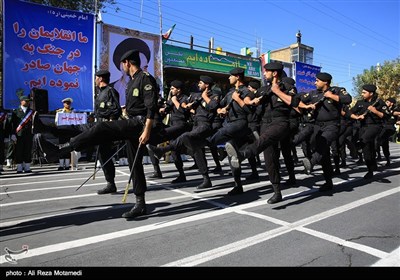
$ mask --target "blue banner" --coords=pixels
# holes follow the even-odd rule
[[[93,111],[94,87],[94,37],[95,19],[94,15],[84,13],[23,2],[16,0],[4,0],[4,24],[3,81],[3,105],[5,109],[12,109],[18,107],[20,103],[16,93],[20,89],[24,89],[24,95],[28,95],[33,88],[44,89],[48,91],[49,110],[54,110],[63,106],[61,100],[70,96],[74,101],[72,105],[75,110],[84,111]]]
[[[317,74],[321,71],[321,67],[316,66],[299,62],[295,61],[296,77],[296,87],[298,92],[305,92],[307,93],[311,91],[316,89],[315,82],[316,78],[316,74]]]

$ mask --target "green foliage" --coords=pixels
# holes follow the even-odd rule
[[[66,9],[89,13],[95,13],[95,0],[27,0],[27,2],[30,2],[54,7]],[[98,0],[97,3],[98,7],[97,7],[99,12],[100,11],[104,12],[105,4],[109,4],[113,5],[117,4],[115,0]]]
[[[381,99],[385,100],[391,97],[397,99],[398,102],[400,102],[400,57],[392,61],[385,61],[384,64],[379,67],[377,66],[373,66],[368,70],[364,70],[363,74],[358,75],[357,77],[353,78],[354,91],[358,93],[355,98],[359,99],[363,84],[375,84],[377,87],[377,91],[378,95]]]

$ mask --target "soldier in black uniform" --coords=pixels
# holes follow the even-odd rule
[[[260,133],[260,124],[263,112],[262,113],[263,107],[262,105],[255,105],[255,100],[253,99],[260,96],[259,89],[261,84],[257,81],[250,81],[247,88],[253,95],[251,98],[245,99],[246,104],[250,112],[247,116],[248,124],[249,129],[251,130],[254,138],[258,138]],[[261,161],[259,155],[255,155],[257,156],[248,158],[248,161],[250,165],[252,172],[246,177],[246,181],[250,181],[248,182],[259,180],[259,175],[257,170],[257,166],[261,167]]]
[[[396,100],[393,98],[388,98],[386,101],[387,110],[388,114],[386,115],[385,116],[382,130],[378,137],[378,142],[377,151],[379,155],[379,146],[382,146],[383,153],[385,157],[386,161],[386,166],[390,166],[390,159],[389,142],[389,138],[394,135],[396,130],[395,127],[397,116],[394,115],[394,112],[400,112],[400,108],[396,106]]]
[[[305,104],[311,104],[315,107],[314,114],[315,121],[313,134],[311,138],[311,143],[314,149],[311,159],[305,158],[303,161],[304,168],[309,175],[315,165],[320,163],[322,165],[323,175],[326,181],[326,182],[318,191],[327,191],[333,189],[333,184],[332,180],[333,170],[330,157],[330,147],[332,142],[337,140],[339,135],[339,125],[342,107],[343,105],[350,104],[352,100],[351,96],[347,92],[344,88],[330,87],[332,76],[328,73],[321,72],[316,75],[316,90],[310,92],[307,96],[303,95],[301,99]]]
[[[188,102],[188,95],[185,93],[184,88],[185,87],[184,83],[179,80],[175,80],[171,82],[171,99],[166,101],[165,113],[170,114],[170,126],[166,130],[166,135],[172,139],[176,139],[185,132],[191,131],[193,124],[190,119],[190,113],[186,106]],[[174,163],[179,173],[178,177],[171,182],[173,183],[180,183],[186,181],[181,154],[179,151],[175,150],[176,151],[171,151]]]
[[[186,105],[188,96],[183,93],[183,83],[178,80],[173,80],[170,84],[170,92],[171,98],[167,100],[164,107],[160,109],[160,113],[164,115],[169,114],[170,125],[165,128],[163,132],[155,142],[160,143],[167,141],[173,140],[177,138],[184,133],[191,130],[191,125],[188,121],[190,112],[183,107]],[[172,150],[172,156],[174,160],[174,163],[179,173],[178,177],[171,182],[174,183],[179,183],[186,182],[186,177],[183,168],[183,162],[181,156],[180,150]],[[148,144],[149,151],[153,152],[155,146]]]
[[[97,94],[95,100],[95,116],[98,122],[109,122],[118,120],[121,115],[122,111],[119,101],[119,93],[114,88],[109,85],[110,81],[110,72],[107,70],[98,70],[95,75],[95,81],[97,89]],[[117,191],[115,183],[115,167],[112,160],[108,161],[103,167],[103,165],[113,154],[113,143],[112,141],[98,145],[98,155],[107,184],[103,189],[97,191],[98,194],[102,194],[113,193]]]
[[[244,101],[246,98],[251,99],[255,96],[247,89],[244,83],[244,68],[234,68],[229,72],[230,74],[229,78],[230,84],[233,87],[220,102],[220,108],[217,109],[217,113],[223,116],[226,116],[226,120],[223,124],[222,128],[218,129],[214,135],[210,139],[210,145],[214,146],[231,141],[235,143],[239,147],[247,141],[247,135],[251,133],[250,129],[248,127],[247,115],[251,112]],[[244,193],[240,176],[241,174],[240,164],[238,167],[231,166],[233,176],[235,183],[234,188],[227,195],[234,195]]]
[[[203,189],[212,187],[211,181],[208,174],[207,161],[206,162],[203,148],[206,144],[206,138],[212,135],[212,124],[215,117],[219,101],[219,93],[212,91],[211,88],[213,84],[212,78],[208,76],[201,76],[198,85],[200,92],[192,93],[189,97],[187,103],[183,108],[190,110],[193,115],[194,124],[192,130],[183,134],[179,137],[172,141],[167,146],[152,148],[157,157],[161,157],[166,152],[176,150],[180,150],[184,147],[186,148],[189,154],[193,156],[198,167],[200,173],[203,177],[203,182],[197,186],[197,189]]]
[[[21,105],[16,109],[12,110],[11,123],[11,140],[16,143],[15,151],[16,155],[17,173],[31,173],[30,165],[32,158],[33,137],[32,130],[32,116],[34,115],[34,111],[29,107],[31,99],[27,96],[24,95],[20,97],[20,101]]]
[[[359,142],[357,143],[358,147],[362,149],[364,160],[367,166],[368,172],[364,176],[365,179],[369,179],[373,178],[373,171],[377,171],[377,165],[375,155],[376,155],[375,148],[375,139],[381,131],[384,117],[388,114],[386,105],[384,101],[378,98],[376,91],[376,86],[371,84],[367,84],[362,86],[362,94],[363,100],[359,100],[349,112],[351,119],[360,120]]]
[[[296,147],[293,143],[293,139],[296,134],[298,130],[299,125],[298,118],[301,116],[300,111],[295,111],[297,109],[291,108],[289,119],[289,124],[290,122],[289,129],[290,129],[289,136],[281,140],[279,144],[284,161],[289,177],[289,178],[285,183],[285,185],[290,186],[296,186],[296,180],[294,170],[294,163],[298,161]],[[282,82],[290,95],[294,97],[297,93],[297,89],[295,86],[295,79],[288,77],[283,77]]]
[[[130,210],[121,216],[128,219],[147,214],[145,199],[145,194],[147,187],[142,161],[143,155],[139,150],[136,164],[132,167],[137,150],[146,144],[150,139],[154,118],[157,108],[158,90],[159,88],[154,77],[140,68],[140,58],[138,50],[130,50],[121,57],[124,71],[131,77],[126,90],[126,109],[129,119],[119,120],[108,122],[101,122],[71,139],[69,143],[57,147],[60,153],[75,150],[80,151],[90,146],[97,145],[119,140],[127,140],[127,150],[130,169],[133,174],[133,191],[136,196],[136,205]],[[45,146],[51,153],[52,146]]]
[[[289,120],[290,108],[289,104],[294,107],[298,106],[299,100],[285,93],[286,90],[281,82],[283,68],[282,64],[273,62],[264,65],[265,70],[264,75],[268,84],[260,89],[261,96],[255,99],[258,104],[263,104],[265,109],[261,124],[260,134],[260,138],[250,145],[245,145],[243,149],[239,150],[233,145],[228,142],[225,147],[227,152],[231,157],[231,165],[238,168],[242,160],[246,158],[252,157],[264,151],[264,156],[268,173],[275,194],[266,202],[273,204],[282,201],[282,197],[280,189],[279,156],[278,142],[284,138],[289,136]]]

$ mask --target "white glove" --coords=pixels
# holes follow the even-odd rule
[[[16,135],[12,134],[14,135],[11,135],[11,140],[14,142],[18,141],[17,140],[17,139]]]

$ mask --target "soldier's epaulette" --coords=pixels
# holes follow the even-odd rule
[[[142,71],[145,75],[150,76],[150,73],[146,71]]]
[[[62,109],[57,109],[56,112],[62,112],[64,110]]]

